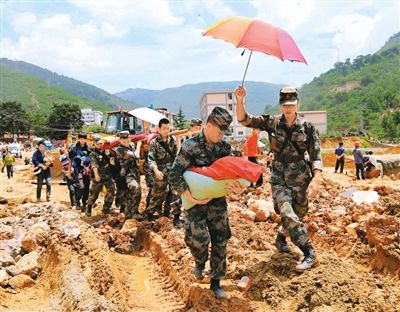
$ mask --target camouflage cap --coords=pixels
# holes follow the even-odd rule
[[[125,138],[129,138],[130,133],[128,133],[130,132],[125,130],[120,132],[119,133],[119,137],[123,139]]]
[[[202,124],[202,120],[198,118],[195,118],[190,121],[190,126],[201,126]]]
[[[232,117],[229,113],[228,111],[223,108],[217,106],[213,109],[208,118],[207,121],[210,121],[219,127],[222,132],[226,135],[231,135],[232,133],[231,128],[230,130],[230,125],[232,121]]]
[[[280,105],[293,105],[298,104],[298,91],[296,87],[288,86],[280,89],[279,101]]]
[[[100,144],[104,143],[104,141],[100,135],[95,135],[93,138],[94,143],[96,144]]]

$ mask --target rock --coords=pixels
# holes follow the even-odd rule
[[[41,222],[32,226],[30,230],[25,234],[21,242],[22,246],[22,249],[26,252],[30,253],[29,252],[37,250],[39,246],[44,246],[48,237],[50,230],[49,226],[45,222]]]
[[[341,232],[341,229],[333,225],[330,225],[326,226],[326,233],[334,236],[338,236]]]
[[[357,191],[353,193],[351,198],[353,202],[354,202],[357,204],[366,203],[364,204],[369,204],[380,201],[379,200],[379,194],[375,191]]]
[[[157,222],[159,225],[164,226],[170,223],[170,219],[167,217],[164,216],[160,218]]]
[[[8,253],[4,250],[0,250],[0,267],[5,267],[11,265],[13,265],[15,263],[14,260],[9,253]]]
[[[10,256],[14,258],[20,254],[21,250],[21,242],[23,235],[24,237],[25,231],[20,228],[15,231],[14,236],[12,239],[6,240],[0,240],[0,250],[3,250],[7,252]]]
[[[4,270],[0,269],[0,286],[5,287],[8,283],[8,279],[9,281],[10,275]]]
[[[10,279],[9,279],[8,283],[12,288],[17,289],[22,289],[24,288],[35,284],[35,281],[30,277],[24,274],[20,274],[20,275],[15,276]]]
[[[340,216],[345,216],[347,213],[347,208],[344,206],[338,205],[340,206],[335,207],[332,211],[333,214]]]
[[[355,222],[356,223],[352,223],[346,226],[346,232],[355,237],[359,237],[357,235],[357,228],[359,225],[359,224]]]
[[[61,225],[60,230],[67,238],[70,238],[75,239],[79,237],[80,233],[80,229],[77,223],[71,221]]]
[[[243,291],[246,292],[250,288],[251,284],[252,283],[250,278],[246,276],[243,276],[239,282],[238,284],[238,288]]]
[[[250,209],[256,213],[255,220],[256,221],[266,221],[274,211],[273,203],[272,201],[268,201],[261,199],[257,200],[249,199],[247,204]]]
[[[130,220],[126,220],[122,228],[121,229],[121,233],[123,234],[127,234],[130,236],[135,236],[138,224],[138,221],[134,219],[128,219]]]
[[[28,275],[33,278],[35,278],[38,274],[40,270],[38,263],[39,255],[36,251],[30,253],[25,255],[14,265],[6,268],[7,272],[13,276],[24,274]]]
[[[0,224],[0,240],[7,240],[13,238],[14,234],[13,228],[11,226],[3,224]]]
[[[316,232],[320,229],[319,228],[316,222],[314,220],[312,223],[311,221],[309,225],[308,226],[308,230],[311,232]]]
[[[242,209],[238,211],[239,215],[244,219],[251,221],[255,221],[256,215],[257,214],[253,211],[248,209]]]

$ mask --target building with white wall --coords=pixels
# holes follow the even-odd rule
[[[102,125],[103,119],[103,113],[100,111],[95,111],[90,108],[84,108],[86,109],[81,109],[82,119],[85,125]]]
[[[236,113],[236,106],[234,94],[234,90],[223,90],[219,91],[208,91],[204,92],[200,100],[200,116],[204,125],[209,115],[213,109],[217,106],[221,107],[227,110],[232,116],[233,120],[231,126],[232,132],[232,136],[228,137],[228,139],[240,140],[244,140],[251,131],[252,130],[241,125],[237,122]]]
[[[318,130],[319,134],[326,134],[327,132],[327,111],[301,111],[297,113],[299,114],[298,115],[311,122],[315,125],[316,130]]]

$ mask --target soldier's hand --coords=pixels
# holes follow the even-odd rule
[[[319,175],[320,174],[316,174],[316,175],[313,179],[309,185],[308,190],[308,195],[310,198],[314,197],[319,194],[320,190],[320,186],[321,182]]]
[[[238,86],[235,91],[234,93],[237,100],[244,100],[242,99],[246,96],[246,92],[243,86]]]
[[[208,199],[198,200],[193,197],[189,190],[186,190],[186,191],[182,193],[182,197],[183,196],[193,205],[204,205],[211,201],[211,198]]]
[[[234,193],[241,194],[244,188],[238,181],[235,181],[227,185],[225,189],[226,189],[228,193]]]
[[[163,180],[164,176],[162,172],[158,170],[156,171],[155,172],[155,176],[156,180],[161,181]]]

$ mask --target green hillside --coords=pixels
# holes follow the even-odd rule
[[[115,109],[121,107],[127,109],[132,109],[138,106],[133,102],[124,100],[97,87],[66,76],[55,73],[35,65],[21,61],[13,61],[6,58],[0,58],[0,64],[10,70],[31,75],[45,82],[49,87],[57,87],[75,96],[89,100],[98,103],[103,103],[108,107]]]
[[[81,108],[90,107],[97,110],[104,111],[108,111],[112,109],[110,106],[74,96],[57,87],[49,87],[45,82],[30,75],[10,70],[5,67],[0,65],[0,101],[12,101],[14,100],[23,104],[27,111],[34,112],[42,112],[46,114],[50,111],[53,103],[77,103]]]
[[[300,110],[328,110],[328,132],[333,133],[340,133],[353,130],[359,130],[361,124],[373,137],[384,138],[395,138],[395,132],[389,135],[386,124],[395,122],[399,115],[400,107],[400,32],[391,37],[381,49],[372,55],[358,56],[352,61],[348,60],[336,63],[333,69],[313,79],[310,83],[303,85],[300,91]],[[279,109],[275,105],[273,109],[267,107],[266,112],[275,112]]]

